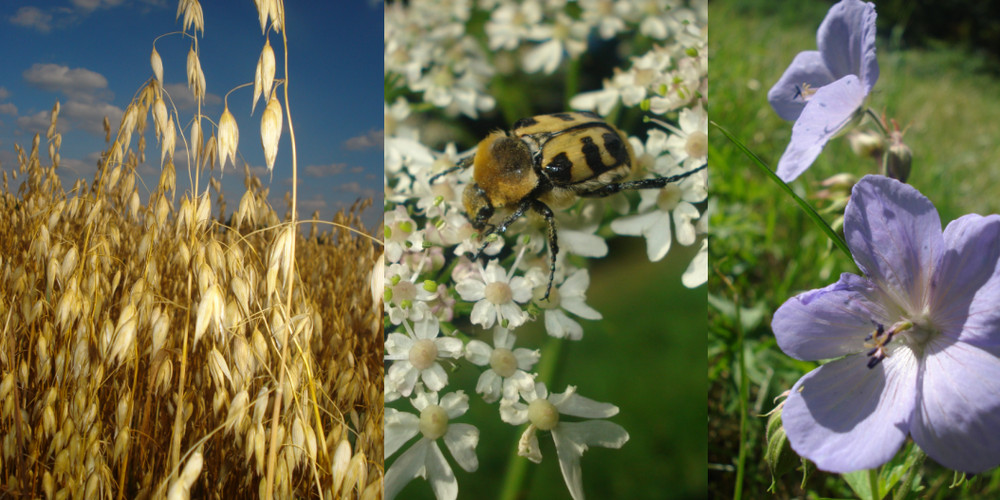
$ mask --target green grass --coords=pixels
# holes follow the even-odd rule
[[[742,491],[745,498],[767,497],[772,475],[763,461],[765,413],[773,408],[775,398],[815,365],[790,359],[777,348],[768,322],[776,308],[796,293],[832,283],[841,272],[858,272],[852,261],[837,250],[793,202],[717,130],[710,130],[710,187],[718,204],[710,222],[712,234],[708,352],[709,404],[709,497],[730,499],[734,494],[740,438],[738,339],[733,301],[743,306],[741,319],[749,385],[746,468]],[[915,157],[909,182],[935,203],[945,223],[965,213],[1000,213],[1000,170],[992,166],[1000,151],[1000,99],[1000,83],[985,72],[982,59],[948,47],[908,51],[880,37],[878,51],[881,74],[868,105],[895,118],[907,131],[905,138]],[[710,67],[711,119],[725,127],[773,168],[790,139],[791,124],[780,119],[767,104],[766,93],[799,51],[816,49],[815,31],[830,4],[825,2],[795,2],[795,7],[779,11],[777,2],[713,2],[710,6]],[[818,190],[818,182],[841,171],[861,176],[877,172],[873,162],[855,156],[843,138],[832,141],[811,168],[791,185],[796,192],[817,207],[822,206],[810,196]],[[951,489],[952,473],[929,460],[923,465],[920,498],[986,498],[1000,494],[1000,472],[987,473],[958,488]],[[816,472],[810,474],[803,489],[801,471],[778,478],[774,497],[856,497],[840,476]]]

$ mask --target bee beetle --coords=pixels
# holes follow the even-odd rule
[[[504,233],[509,225],[532,209],[547,221],[550,252],[550,276],[544,299],[548,299],[553,284],[558,246],[555,222],[551,206],[563,208],[579,197],[603,197],[625,190],[662,188],[705,168],[705,165],[679,175],[621,182],[631,175],[636,162],[632,148],[625,134],[592,112],[564,112],[519,119],[510,131],[494,131],[478,144],[474,156],[467,158],[454,167],[431,177],[431,183],[441,176],[470,166],[474,168],[473,181],[463,191],[463,204],[472,225],[485,238],[495,233]],[[496,224],[494,220],[500,210],[510,213]],[[476,257],[486,248],[488,241],[482,244]]]

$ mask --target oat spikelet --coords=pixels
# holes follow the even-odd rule
[[[205,94],[206,84],[199,57],[192,45],[189,51],[187,59],[187,77],[189,87],[196,100],[202,101]]]
[[[167,500],[186,500],[190,498],[190,489],[200,473],[203,465],[203,454],[199,451],[195,451],[188,460],[183,470],[177,479],[171,482],[167,495]]]
[[[219,121],[218,130],[218,137],[217,141],[219,165],[224,168],[226,163],[227,159],[231,159],[234,166],[236,165],[236,155],[239,135],[237,125],[234,117],[226,105]]]
[[[153,72],[156,79],[162,87],[163,77],[163,65],[162,60],[158,52],[154,46],[152,51],[150,61]]]
[[[204,32],[204,22],[202,9],[200,3],[196,0],[180,0],[178,7],[177,17],[180,17],[181,13],[184,13],[183,28],[186,31],[193,26],[195,35],[199,31]]]
[[[161,151],[161,167],[168,157],[172,162],[176,144],[176,133],[173,116],[170,116],[167,121],[163,135]]]
[[[266,43],[262,50],[256,67],[254,83],[254,91],[252,107],[252,113],[257,103],[262,94],[266,100],[271,94],[276,66],[275,63],[275,54],[267,38]]]
[[[269,100],[262,117],[261,122],[261,138],[268,170],[272,172],[275,161],[282,128],[282,111],[280,103],[273,95]]]
[[[210,324],[214,324],[221,330],[222,313],[224,312],[224,304],[221,291],[218,284],[211,284],[204,294],[198,307],[196,319],[196,324],[192,349],[196,346],[208,328]]]

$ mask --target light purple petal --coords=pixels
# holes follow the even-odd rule
[[[854,187],[845,213],[844,230],[847,243],[857,264],[866,275],[891,297],[892,302],[906,309],[906,314],[921,314],[929,301],[931,276],[944,246],[938,212],[930,201],[910,185],[882,176],[869,175],[862,178]]]
[[[978,473],[1000,465],[1000,352],[995,348],[992,352],[942,336],[929,344],[919,381],[920,391],[911,431],[914,440],[932,459],[949,468],[968,473]]]
[[[935,326],[944,333],[959,340],[983,346],[1000,345],[1000,275],[997,270],[1000,253],[1000,216],[994,215],[986,217],[973,214],[961,217],[949,224],[943,234],[945,250],[936,268],[932,284],[931,309]]]
[[[836,79],[850,74],[857,75],[865,89],[865,94],[869,93],[878,78],[879,72],[875,54],[876,16],[874,4],[857,0],[843,0],[831,8],[817,32],[817,46],[826,66]]]
[[[788,121],[796,121],[801,114],[806,103],[801,94],[804,83],[815,90],[837,80],[827,67],[819,51],[803,51],[797,55],[778,81],[768,92],[768,100],[779,116]]]
[[[444,437],[445,443],[455,459],[459,466],[468,472],[474,472],[478,467],[478,461],[475,450],[479,437],[479,431],[474,425],[459,423],[449,425],[448,430]]]
[[[855,114],[862,105],[867,94],[856,75],[848,75],[836,81],[818,89],[808,100],[801,114],[793,126],[791,141],[779,161],[776,173],[784,182],[790,182],[795,179],[810,166],[828,141],[832,138],[853,119]]]
[[[788,300],[774,313],[772,325],[779,347],[788,355],[800,360],[816,360],[833,358],[864,351],[864,338],[875,330],[876,323],[882,323],[886,329],[891,326],[883,306],[873,299],[876,291],[872,283],[856,275],[844,273],[837,282],[824,288],[803,293]]]
[[[897,349],[893,354],[871,369],[866,366],[868,358],[862,353],[828,363],[805,375],[793,387],[782,412],[783,425],[792,447],[799,455],[812,461],[822,470],[841,473],[878,467],[892,458],[905,440],[909,430],[909,422],[913,412],[916,389],[916,361],[909,349]]]

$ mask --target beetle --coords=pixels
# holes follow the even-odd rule
[[[510,225],[529,211],[538,212],[547,222],[550,253],[550,276],[544,299],[548,299],[553,284],[558,248],[557,232],[552,207],[564,208],[580,197],[605,197],[625,190],[658,189],[705,169],[706,164],[675,176],[625,181],[632,173],[636,162],[633,150],[624,133],[595,114],[588,112],[563,112],[520,119],[514,123],[510,131],[494,131],[479,143],[473,156],[462,160],[459,164],[432,177],[431,183],[441,176],[470,167],[474,169],[473,182],[467,185],[463,193],[463,204],[472,225],[485,238],[496,233],[503,234]],[[499,211],[511,212],[494,224]],[[481,255],[489,241],[484,241],[476,256]]]

